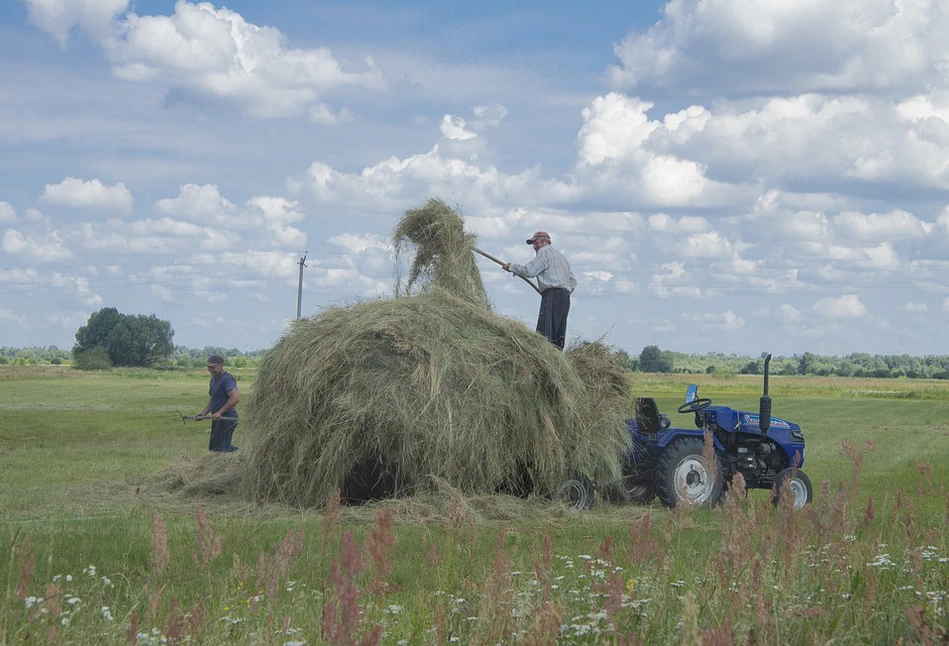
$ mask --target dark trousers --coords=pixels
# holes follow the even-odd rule
[[[567,319],[570,307],[570,294],[568,290],[563,288],[549,288],[543,292],[536,331],[542,334],[552,343],[561,349],[564,348],[566,335]]]
[[[238,422],[237,418],[222,417],[219,421],[212,422],[211,433],[209,443],[209,451],[220,452],[232,452],[238,449],[232,445],[232,437]]]

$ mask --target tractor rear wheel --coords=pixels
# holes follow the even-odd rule
[[[773,487],[773,495],[772,500],[774,505],[778,506],[782,497],[785,483],[786,482],[792,498],[794,509],[801,509],[813,500],[813,487],[809,478],[802,470],[795,468],[787,468],[777,474]]]
[[[681,505],[698,505],[710,507],[718,503],[723,495],[725,481],[721,460],[717,453],[713,452],[711,461],[704,456],[704,442],[697,438],[683,438],[672,443],[661,455],[657,466],[656,491],[661,501],[668,507],[675,507]]]
[[[561,486],[556,497],[573,510],[586,510],[592,508],[594,504],[594,486],[592,481],[586,475],[579,473],[575,473],[570,476]]]

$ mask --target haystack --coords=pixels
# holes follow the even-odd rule
[[[628,384],[606,348],[598,343],[583,343],[564,353],[518,321],[496,315],[491,310],[473,254],[474,236],[464,232],[462,218],[440,200],[431,200],[420,209],[407,211],[393,233],[399,259],[415,253],[406,275],[399,275],[395,298],[374,300],[332,309],[296,322],[262,360],[243,424],[253,436],[248,465],[252,495],[300,506],[321,506],[337,488],[350,500],[409,493],[437,478],[468,494],[499,492],[553,493],[570,473],[582,473],[600,483],[620,477],[620,457],[630,446],[623,419]]]

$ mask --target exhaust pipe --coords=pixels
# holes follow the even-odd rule
[[[771,358],[771,353],[763,353],[764,363],[764,383],[763,394],[760,399],[759,408],[759,427],[762,433],[766,435],[770,427],[771,414],[772,404],[771,399],[768,394],[769,380],[769,366]]]

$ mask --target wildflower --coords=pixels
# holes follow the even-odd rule
[[[626,581],[625,588],[627,593],[631,595],[635,592],[635,579],[631,578]]]
[[[891,559],[889,555],[885,553],[877,555],[875,559],[871,562],[866,565],[872,567],[877,567],[883,570],[889,569],[895,566],[895,564]]]
[[[29,596],[24,600],[25,606],[28,610],[34,606],[38,606],[43,602],[43,598],[39,598],[34,596]]]
[[[113,621],[114,619],[111,613],[109,606],[103,606],[100,608],[100,612],[103,618],[107,621]]]
[[[848,534],[843,537],[844,541],[853,543],[857,540],[855,535],[852,535]]]
[[[403,609],[403,607],[399,605],[394,605],[394,604],[388,606],[388,612],[393,615],[396,615],[401,613]]]
[[[307,641],[286,641],[288,642],[284,642],[284,646],[305,646],[306,642]]]
[[[101,579],[102,583],[107,587],[111,588],[113,585],[111,581],[108,577],[102,575]]]
[[[680,580],[670,583],[671,588],[672,587],[677,588],[681,588],[685,587],[686,584],[684,580]]]

